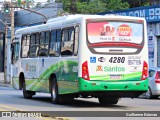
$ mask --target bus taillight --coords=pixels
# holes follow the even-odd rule
[[[86,60],[82,65],[82,78],[86,80],[90,80],[88,68],[88,64]]]
[[[142,75],[141,80],[144,80],[148,78],[148,65],[144,60],[143,64]]]

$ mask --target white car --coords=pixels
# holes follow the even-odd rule
[[[147,99],[156,98],[158,98],[160,95],[160,68],[156,67],[153,67],[149,68],[149,88],[145,95]]]

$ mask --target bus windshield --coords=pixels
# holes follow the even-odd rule
[[[97,52],[106,51],[111,52],[111,53],[115,51],[121,53],[130,53],[128,54],[140,52],[143,47],[144,43],[144,39],[143,24],[139,22],[133,22],[115,21],[101,21],[99,22],[88,22],[87,25],[87,37],[88,45],[89,49],[93,52],[93,51]],[[105,47],[105,50],[101,50],[98,48],[103,48]],[[109,49],[106,48],[106,47],[113,48],[114,48],[113,50]],[[118,51],[117,49],[118,47]]]

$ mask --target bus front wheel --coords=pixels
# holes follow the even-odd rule
[[[99,103],[102,105],[113,105],[118,103],[119,98],[107,97],[98,97]]]
[[[26,85],[24,81],[23,86],[23,94],[24,98],[28,99],[32,98],[33,95],[35,95],[35,92],[31,91],[27,91],[26,89]]]

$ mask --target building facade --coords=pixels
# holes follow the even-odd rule
[[[131,16],[140,17],[144,17],[146,19],[147,23],[148,42],[149,52],[148,50],[149,54],[149,66],[155,66],[160,67],[160,5],[154,5],[150,6],[144,7],[133,8],[125,10],[110,12],[98,13],[102,15],[113,14],[125,16]]]
[[[0,12],[0,80],[4,80],[4,77],[5,79],[7,75],[10,68],[10,66],[8,66],[10,59],[9,54],[7,54],[8,50],[10,46],[8,46],[10,39],[10,34],[9,36],[10,30],[8,27],[10,27],[10,15],[8,14],[4,14],[3,10],[1,11]],[[10,80],[6,81],[6,82],[10,82],[8,81]]]
[[[8,19],[5,19],[9,17],[0,12],[0,76],[4,76],[4,71],[5,71],[4,67],[5,69],[4,63],[5,65],[5,43],[6,45],[5,40],[5,24],[7,20]]]

